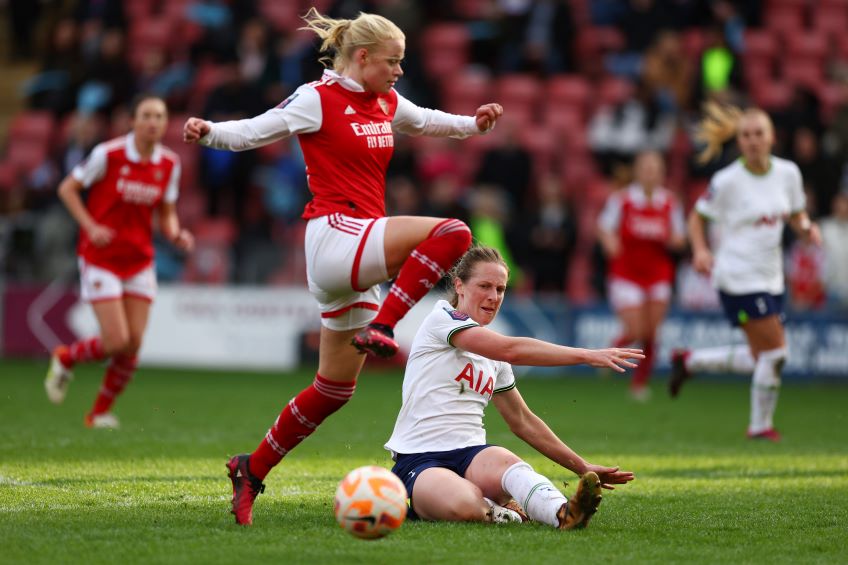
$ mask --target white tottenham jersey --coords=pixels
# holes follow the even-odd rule
[[[209,133],[200,140],[201,144],[214,148],[240,151],[262,146],[298,134],[314,133],[322,128],[322,110],[320,96],[315,87],[321,81],[302,85],[295,92],[279,105],[254,118],[213,123]],[[420,107],[397,93],[398,102],[391,129],[402,134],[462,138],[481,133],[476,126],[476,117],[455,115],[440,111]],[[326,69],[322,81],[334,80],[350,91],[363,91],[363,87],[353,80]]]
[[[447,451],[486,443],[483,421],[484,410],[493,394],[515,388],[515,378],[510,364],[490,359],[453,347],[449,341],[459,331],[478,326],[469,316],[456,310],[446,300],[440,300],[421,325],[413,341],[403,382],[402,405],[391,437],[384,446],[395,454],[411,454],[436,451]]]
[[[741,159],[720,170],[713,176],[707,192],[696,203],[697,213],[719,223],[721,236],[713,269],[713,284],[723,291],[732,294],[746,294],[756,292],[766,292],[777,294],[784,292],[784,282],[781,241],[785,222],[789,215],[805,210],[805,198],[800,170],[792,161],[772,156],[768,173],[759,175],[749,172]]]

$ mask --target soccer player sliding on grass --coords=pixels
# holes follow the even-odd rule
[[[460,220],[428,217],[385,217],[385,174],[393,151],[394,133],[462,138],[489,132],[504,110],[497,103],[480,106],[474,116],[459,116],[416,106],[393,88],[403,74],[401,66],[405,51],[405,35],[394,23],[380,16],[363,13],[353,20],[325,18],[313,8],[306,14],[306,29],[317,34],[332,66],[319,81],[303,85],[278,106],[254,118],[216,123],[189,117],[184,127],[184,141],[232,151],[250,150],[297,134],[306,164],[308,182],[313,198],[302,214],[307,223],[305,243],[308,286],[322,313],[318,373],[312,384],[288,403],[254,452],[233,457],[227,464],[233,485],[233,510],[238,524],[251,524],[254,499],[263,490],[262,479],[296,446],[351,398],[367,352],[389,358],[398,348],[392,336],[395,325],[442,277],[471,244],[471,230]],[[379,285],[394,278],[394,283],[381,306]]]
[[[633,480],[633,473],[590,463],[573,451],[526,405],[516,386],[511,364],[554,366],[582,364],[611,368],[619,372],[637,366],[631,360],[644,358],[640,350],[615,348],[595,350],[566,347],[529,338],[503,336],[486,328],[496,317],[504,297],[509,269],[495,249],[474,246],[462,257],[452,272],[452,301],[439,301],[418,330],[412,345],[403,382],[403,403],[392,435],[386,444],[396,463],[392,470],[404,483],[410,498],[409,516],[432,520],[501,522],[529,519],[563,529],[584,528],[601,503],[601,489]],[[568,500],[547,478],[534,471],[530,465],[505,448],[487,444],[482,413],[491,399],[513,433],[551,460],[581,476],[575,494]]]

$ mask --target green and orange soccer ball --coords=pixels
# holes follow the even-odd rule
[[[377,466],[363,466],[351,471],[342,479],[336,491],[334,506],[335,517],[341,527],[356,537],[363,539],[375,539],[383,537],[400,527],[404,521],[407,513],[407,495],[405,487],[398,477],[385,468]]]

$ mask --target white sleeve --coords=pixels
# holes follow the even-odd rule
[[[603,231],[614,233],[618,232],[621,219],[622,201],[619,193],[613,193],[608,199],[598,219],[598,225]]]
[[[181,165],[179,161],[177,161],[172,169],[169,181],[168,182],[163,199],[167,203],[174,203],[177,201],[179,193],[179,184],[181,173]]]
[[[806,210],[806,195],[804,191],[802,176],[799,167],[794,163],[790,163],[789,186],[789,191],[790,213],[796,213]]]
[[[505,392],[516,387],[515,377],[510,363],[502,362],[499,369],[496,379],[494,394]]]
[[[452,337],[458,332],[479,325],[466,314],[460,312],[449,307],[445,307],[440,310],[432,312],[428,321],[430,335],[434,338],[435,342],[443,346],[452,346],[451,341]]]
[[[721,188],[714,174],[705,193],[698,198],[694,209],[701,215],[709,219],[713,220],[721,216],[720,202],[721,192]]]
[[[89,156],[80,163],[74,167],[71,173],[72,177],[79,182],[87,189],[95,182],[100,179],[105,175],[107,164],[106,151],[103,144],[99,144],[94,147]]]
[[[397,98],[397,106],[392,125],[395,130],[403,134],[416,136],[425,135],[436,137],[450,137],[461,139],[481,133],[477,127],[475,117],[469,116],[461,116],[436,110],[419,107],[396,92]]]
[[[313,86],[303,85],[279,105],[258,116],[246,119],[212,123],[210,132],[200,140],[201,144],[209,147],[234,151],[241,151],[263,146],[296,134],[317,132],[320,128],[322,121],[320,96]]]

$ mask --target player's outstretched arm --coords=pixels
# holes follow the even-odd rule
[[[539,452],[558,464],[581,476],[591,470],[597,473],[604,488],[612,490],[614,484],[623,484],[632,480],[634,476],[632,472],[622,471],[617,467],[608,467],[592,464],[583,459],[557,436],[544,421],[531,411],[516,387],[507,391],[493,395],[492,401],[514,434]]]
[[[632,368],[636,366],[633,360],[644,359],[641,349],[613,348],[594,350],[562,346],[527,337],[511,337],[502,335],[483,327],[473,327],[460,332],[452,338],[452,344],[456,347],[492,359],[518,365],[541,366],[555,366],[585,364],[600,368],[610,368],[618,372],[624,372],[626,368]]]
[[[81,191],[85,188],[82,184],[69,174],[60,184],[58,191],[59,196],[65,206],[95,247],[103,247],[110,244],[115,234],[113,230],[107,226],[97,223],[89,213],[81,196]]]

